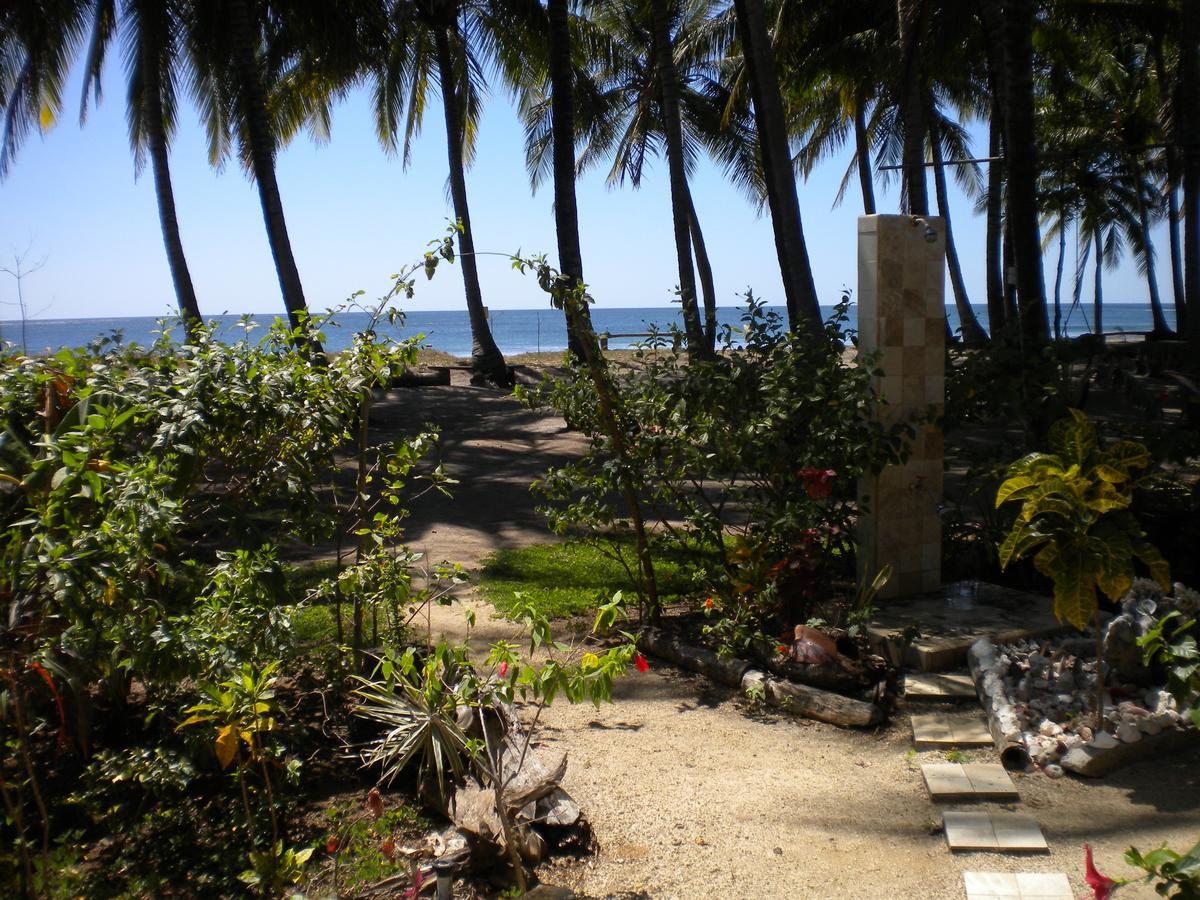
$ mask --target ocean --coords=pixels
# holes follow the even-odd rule
[[[38,319],[26,321],[23,336],[19,321],[0,321],[0,340],[36,353],[83,346],[100,337],[117,335],[126,343],[151,344],[159,327],[158,317],[125,317],[121,318]],[[493,309],[489,315],[493,336],[506,355],[561,350],[566,348],[566,332],[562,312],[552,309]],[[399,337],[424,336],[423,345],[460,357],[469,356],[472,345],[466,310],[432,311],[407,310],[402,323],[378,329]],[[679,310],[667,307],[613,308],[598,306],[591,310],[596,332],[635,334],[647,332],[652,322],[664,330],[672,323],[682,326]],[[1105,332],[1145,332],[1152,327],[1149,305],[1112,303],[1104,307]],[[366,313],[343,313],[325,327],[326,348],[335,352],[348,346],[355,330],[366,325]],[[235,341],[244,335],[239,315],[214,316],[220,337]],[[1066,318],[1066,333],[1074,337],[1089,331],[1091,310],[1089,305]],[[718,323],[740,325],[741,307],[719,307]],[[611,349],[626,349],[638,342],[639,338],[612,338],[608,344]],[[267,326],[274,317],[260,314],[250,317],[259,326]],[[958,318],[953,306],[946,307],[953,328],[957,328]],[[979,320],[986,326],[986,308],[974,307]],[[1167,306],[1168,323],[1175,324],[1173,307]],[[177,322],[172,330],[178,339],[183,334]],[[769,307],[783,316],[783,307]],[[833,307],[821,307],[827,317]],[[851,326],[856,320],[851,306]]]

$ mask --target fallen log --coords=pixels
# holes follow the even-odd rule
[[[663,629],[645,626],[639,636],[638,645],[643,651],[668,660],[688,670],[700,673],[713,680],[732,687],[741,687],[743,676],[752,664],[745,660],[734,658],[724,660],[708,649],[688,644]]]
[[[986,714],[989,729],[1003,765],[1009,770],[1022,770],[1030,767],[1030,758],[1019,716],[1005,686],[1004,673],[998,659],[998,652],[992,641],[985,637],[976,641],[968,650],[968,663],[978,696]]]
[[[866,727],[882,720],[882,711],[876,704],[813,687],[773,677],[752,668],[743,678],[743,691],[761,689],[764,699],[771,705],[789,712],[843,727]]]
[[[722,660],[712,651],[683,642],[661,629],[646,626],[639,635],[638,644],[642,650],[722,683],[740,688],[743,692],[758,695],[770,705],[795,714],[845,727],[862,727],[877,723],[882,719],[882,710],[876,704],[813,687],[773,677],[755,668],[746,660],[736,659]]]

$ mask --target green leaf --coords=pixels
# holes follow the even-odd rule
[[[1096,608],[1095,583],[1099,568],[1098,560],[1076,543],[1071,542],[1059,547],[1052,567],[1054,583],[1054,612],[1058,619],[1069,623],[1081,630],[1086,628]]]

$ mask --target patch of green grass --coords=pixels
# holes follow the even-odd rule
[[[632,601],[636,596],[634,585],[624,567],[594,545],[580,540],[570,540],[562,543],[534,545],[522,548],[496,551],[484,560],[479,583],[482,596],[504,614],[511,612],[519,592],[550,618],[562,618],[588,614],[618,591],[623,591]],[[692,590],[687,577],[680,557],[656,553],[654,562],[661,601],[669,604]],[[634,558],[633,546],[629,543],[620,547],[632,566]]]

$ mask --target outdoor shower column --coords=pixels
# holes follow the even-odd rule
[[[887,425],[922,412],[943,413],[945,384],[944,229],[941,217],[873,214],[858,219],[858,303],[859,353],[878,353],[877,365],[883,374],[872,378],[873,388],[886,402],[877,415]],[[861,478],[858,495],[866,511],[859,516],[859,577],[869,580],[887,563],[894,572],[881,597],[892,597],[937,590],[941,587],[941,533],[940,510],[943,487],[943,433],[938,426],[927,424],[918,426],[907,463],[886,467],[878,476]]]

